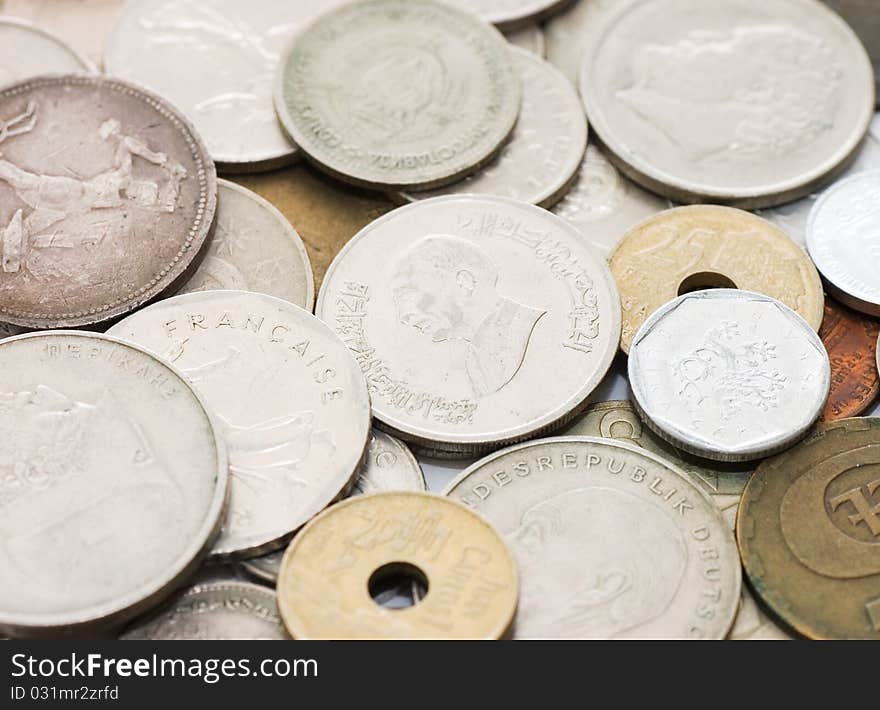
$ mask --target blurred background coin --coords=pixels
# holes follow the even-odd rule
[[[518,28],[525,24],[541,20],[551,15],[571,0],[443,0],[447,3],[476,14],[483,20],[506,30]]]
[[[531,24],[518,29],[503,33],[508,42],[516,46],[531,52],[535,55],[544,58],[546,49],[543,32],[540,26],[536,24]]]
[[[603,15],[620,6],[620,0],[577,0],[567,4],[544,24],[543,29],[547,50],[546,55],[548,60],[559,68],[562,72],[574,85],[578,85],[584,57],[588,47],[595,43],[595,30],[601,26]]]
[[[95,68],[90,62],[61,40],[29,23],[0,15],[0,88],[41,74],[60,73],[94,72]]]

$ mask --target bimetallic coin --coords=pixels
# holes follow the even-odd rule
[[[265,587],[231,579],[195,585],[178,594],[168,606],[136,622],[125,631],[121,638],[125,640],[252,640],[268,641],[289,639],[278,612],[275,592]]]
[[[198,566],[219,531],[227,487],[227,461],[224,447],[202,400],[173,369],[141,349],[102,335],[76,332],[51,332],[14,337],[0,342],[0,496],[0,633],[33,636],[86,634],[119,625],[163,599]]]
[[[504,29],[514,29],[542,20],[551,15],[571,0],[442,0],[449,4],[476,14],[483,20],[494,24]]]
[[[536,24],[531,24],[518,29],[503,33],[509,43],[526,50],[542,58],[545,56],[545,44],[543,32],[540,26]]]
[[[432,494],[413,492],[387,492],[349,499],[328,509],[309,523],[291,543],[284,557],[277,586],[279,607],[287,630],[296,639],[498,639],[506,634],[515,616],[518,596],[517,570],[504,542],[483,518],[455,502]],[[380,606],[371,596],[371,590],[391,576],[418,577],[428,593],[410,608],[391,609]]]
[[[218,202],[215,231],[200,266],[179,293],[186,293],[207,290],[241,290],[256,291],[281,298],[311,312],[314,302],[314,281],[308,255],[299,235],[287,219],[270,203],[249,190],[227,180],[218,180]]]
[[[316,314],[334,328],[356,357],[370,387],[374,416],[389,432],[434,454],[465,457],[560,427],[585,407],[587,398],[609,369],[619,341],[619,301],[611,274],[574,227],[538,207],[498,197],[457,196],[435,198],[395,210],[362,230],[336,257],[320,290]]]
[[[579,0],[570,3],[559,13],[550,18],[543,26],[543,30],[547,47],[547,59],[559,68],[572,84],[578,86],[584,55],[596,40],[595,30],[601,27],[604,14],[620,7],[620,0]]]
[[[738,288],[765,294],[781,301],[797,312],[817,331],[821,325],[824,308],[824,295],[820,277],[809,257],[780,230],[762,219],[743,211],[717,206],[692,206],[667,210],[641,223],[626,234],[609,257],[611,268],[620,290],[623,312],[621,349],[628,353],[633,336],[645,319],[662,305],[682,294],[704,288],[723,287]]]
[[[288,134],[317,166],[336,177],[360,186],[407,190],[428,189],[450,183],[478,169],[495,155],[514,127],[520,108],[520,82],[509,56],[509,47],[498,32],[469,14],[431,0],[368,0],[346,5],[322,16],[298,36],[281,62],[275,97],[277,112]]]
[[[670,443],[693,454],[717,461],[747,461],[766,457],[791,446],[808,432],[825,406],[830,387],[830,367],[828,355],[819,337],[799,315],[777,300],[755,293],[728,288],[694,292],[680,297],[658,309],[638,330],[629,353],[628,372],[636,406],[648,426]]]
[[[116,318],[150,301],[186,277],[211,228],[216,202],[215,168],[195,132],[176,110],[162,99],[128,83],[104,77],[52,75],[18,83],[0,92],[0,321],[31,328],[90,326]]]
[[[870,57],[874,67],[875,77],[880,75],[880,13],[874,0],[823,0],[826,4],[843,17],[853,29],[863,43]],[[879,84],[874,88],[880,88]]]
[[[41,74],[58,73],[95,72],[95,68],[91,63],[58,38],[26,22],[0,16],[0,88]]]
[[[796,631],[812,639],[880,639],[880,457],[880,419],[858,418],[838,421],[824,426],[797,447],[761,464],[745,489],[737,520],[737,542],[751,586],[768,607]]]
[[[174,363],[208,401],[216,415],[228,448],[231,479],[229,512],[212,553],[216,556],[255,556],[282,547],[298,528],[348,489],[360,465],[370,430],[369,398],[357,363],[330,329],[307,312],[278,298],[241,291],[205,291],[170,298],[126,318],[111,329],[113,335],[138,343]]]
[[[582,437],[559,437],[525,443],[497,452],[470,467],[449,485],[444,494],[473,508],[499,530],[511,547],[521,572],[521,600],[514,633],[516,638],[619,639],[636,638],[688,639],[693,638],[723,638],[732,624],[740,598],[741,576],[733,535],[723,517],[704,492],[664,459],[636,446],[615,441]]]
[[[866,133],[874,110],[874,71],[862,45],[848,25],[816,0],[715,0],[628,0],[606,18],[583,61],[580,88],[591,124],[619,168],[642,185],[679,202],[714,202],[749,208],[773,206],[805,196],[846,167]]]

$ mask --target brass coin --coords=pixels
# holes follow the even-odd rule
[[[880,418],[855,418],[827,424],[798,446],[761,464],[745,488],[737,519],[737,542],[751,587],[767,606],[797,632],[814,639],[880,639]]]
[[[719,206],[699,205],[666,210],[637,225],[624,236],[610,256],[609,261],[620,292],[623,314],[621,349],[628,353],[634,335],[643,322],[662,305],[684,293],[715,287],[744,289],[776,298],[797,312],[817,331],[822,321],[824,298],[820,277],[808,256],[783,232],[765,220],[742,210]]]
[[[483,518],[458,503],[432,494],[413,492],[387,492],[349,499],[332,507],[313,519],[294,539],[284,556],[277,586],[279,608],[286,628],[295,639],[495,639],[504,636],[514,619],[518,597],[518,579],[513,560],[503,540]],[[371,590],[393,576],[418,578],[426,592],[420,601],[408,608],[392,609],[380,606]]]

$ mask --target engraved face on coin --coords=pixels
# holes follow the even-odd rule
[[[766,604],[790,626],[811,639],[880,639],[880,457],[880,419],[860,418],[838,421],[821,427],[815,434],[795,448],[761,464],[745,489],[737,520],[737,541],[751,586]]]
[[[506,40],[510,43],[543,58],[545,55],[545,44],[543,32],[540,26],[536,24],[530,24],[518,29],[503,33]]]
[[[517,28],[527,23],[540,21],[570,0],[443,0],[447,3],[476,14],[482,19],[503,28]]]
[[[311,312],[314,302],[314,284],[310,262],[305,246],[290,222],[270,203],[249,190],[227,180],[218,180],[218,205],[215,230],[207,251],[197,270],[180,291],[184,293],[208,290],[241,290],[256,291],[281,298]]]
[[[95,68],[90,62],[58,38],[26,22],[0,16],[0,88],[22,80],[42,74],[59,73],[93,72]]]
[[[598,39],[583,58],[581,89],[591,124],[619,166],[640,184],[680,202],[717,202],[749,208],[773,206],[807,194],[846,165],[865,135],[874,110],[874,71],[861,43],[846,23],[816,0],[779,0],[769,4],[761,0],[630,0],[606,17]]]
[[[720,461],[747,461],[765,457],[787,448],[805,435],[821,413],[828,396],[830,381],[829,359],[821,340],[804,320],[781,302],[763,295],[731,289],[716,289],[689,293],[659,308],[639,329],[629,354],[628,372],[636,406],[652,430],[674,445],[699,456]]]
[[[281,63],[276,90],[276,108],[288,134],[318,166],[337,177],[367,187],[426,189],[453,182],[472,172],[493,157],[512,130],[520,109],[520,82],[509,56],[509,47],[498,32],[467,13],[431,0],[371,0],[350,4],[322,16],[298,36]]]
[[[300,526],[349,488],[366,448],[370,425],[369,400],[362,375],[350,353],[330,329],[307,312],[284,301],[262,294],[234,291],[204,291],[170,298],[128,317],[110,330],[114,335],[138,343],[172,362],[205,397],[214,411],[228,448],[231,479],[229,512],[212,554],[219,556],[252,556],[280,548]]]
[[[587,144],[588,127],[577,92],[567,79],[549,63],[524,50],[510,49],[513,63],[521,78],[523,90],[521,112],[511,138],[493,161],[474,174],[446,187],[401,195],[406,200],[417,200],[445,194],[479,194],[503,196],[546,207],[552,206],[564,194],[579,169]]]
[[[619,300],[609,271],[571,225],[538,207],[496,197],[457,196],[436,198],[397,209],[363,229],[340,253],[329,270],[319,295],[316,313],[334,329],[356,356],[370,388],[374,416],[394,434],[427,450],[463,457],[558,427],[584,407],[587,398],[609,369],[619,337]]]
[[[11,338],[0,343],[0,467],[0,632],[17,635],[81,634],[123,622],[162,599],[200,563],[219,529],[227,487],[227,462],[224,448],[202,401],[177,372],[140,348],[97,334],[52,332]]]
[[[823,315],[824,296],[820,277],[808,256],[781,231],[763,219],[740,210],[716,206],[693,206],[667,210],[641,223],[626,234],[608,258],[620,291],[623,313],[621,349],[627,353],[635,332],[648,316],[670,300],[690,291],[714,287],[734,287],[765,294],[781,301],[797,312],[817,331],[820,327]]]
[[[521,600],[514,633],[516,638],[619,639],[636,638],[723,638],[732,624],[740,597],[740,567],[731,530],[706,494],[662,458],[627,443],[582,437],[561,437],[520,444],[496,453],[471,466],[447,487],[445,494],[472,507],[498,529],[513,550],[521,575]]]
[[[386,492],[350,499],[333,506],[309,523],[295,538],[285,554],[277,586],[279,607],[285,626],[295,639],[495,639],[503,637],[513,621],[519,592],[516,567],[503,540],[483,518],[451,500],[422,492]],[[371,590],[387,575],[402,574],[419,578],[428,592],[416,605],[400,609],[383,608],[371,596]]]
[[[33,328],[71,327],[95,324],[121,316],[158,296],[186,275],[206,238],[214,216],[217,189],[214,168],[194,130],[169,103],[130,84],[111,78],[80,76],[45,76],[0,89],[0,321]]]

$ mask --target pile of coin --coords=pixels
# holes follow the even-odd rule
[[[737,0],[328,0],[312,3],[218,0],[0,0],[0,144],[0,633],[19,637],[211,638],[880,639],[880,418],[868,417],[880,389],[880,119],[875,118],[876,13],[863,2]]]

